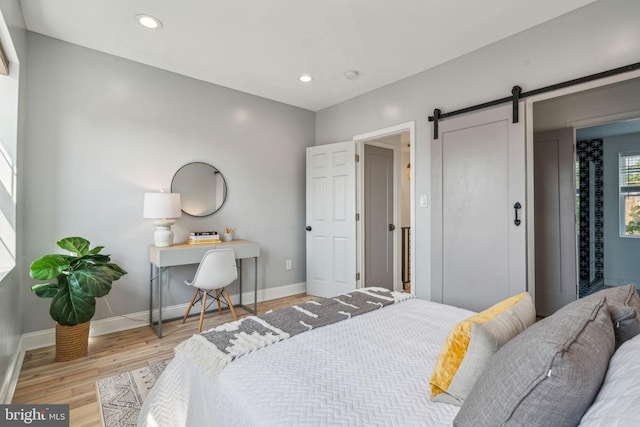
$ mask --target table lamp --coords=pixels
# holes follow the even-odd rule
[[[143,217],[147,219],[153,219],[156,226],[156,230],[154,234],[154,244],[158,247],[165,247],[173,245],[174,234],[170,227],[175,223],[174,218],[181,217],[180,193],[145,193],[144,198],[144,210]]]

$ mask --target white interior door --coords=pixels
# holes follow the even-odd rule
[[[329,297],[356,289],[356,235],[355,208],[356,202],[355,141],[307,147],[306,169],[307,269],[307,293],[314,296]]]
[[[432,298],[452,305],[480,311],[505,298],[526,290],[525,143],[524,107],[520,104],[520,123],[512,123],[512,110],[510,105],[482,111],[441,121],[439,139],[432,140],[433,206],[433,249]]]
[[[577,279],[575,207],[576,200],[575,179],[574,133],[572,128],[566,128],[551,131],[536,133],[534,137],[534,160],[535,216],[536,220],[535,235],[536,312],[543,316],[550,315],[563,306],[577,299],[578,292]]]

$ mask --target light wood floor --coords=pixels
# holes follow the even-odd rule
[[[55,362],[55,346],[27,351],[13,399],[14,404],[70,404],[70,426],[100,426],[101,422],[97,400],[95,382],[100,379],[172,358],[174,347],[197,332],[199,316],[193,316],[183,325],[180,320],[163,324],[163,338],[159,339],[148,325],[126,331],[90,338],[89,356],[69,362]],[[258,314],[317,298],[302,294],[264,302],[258,304]],[[220,317],[217,313],[208,313],[205,317],[203,331],[234,319],[226,309]],[[242,308],[236,310],[238,317],[249,316]]]

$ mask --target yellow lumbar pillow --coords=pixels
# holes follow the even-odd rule
[[[489,359],[500,347],[527,327],[535,322],[535,309],[532,298],[525,292],[506,299],[483,311],[459,323],[452,329],[443,346],[435,365],[430,382],[431,388],[431,399],[435,401],[462,405],[473,385],[484,369]]]

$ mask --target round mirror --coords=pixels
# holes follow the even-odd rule
[[[183,166],[177,171],[173,177],[171,185],[171,193],[181,193],[181,208],[184,213],[196,217],[203,217],[211,215],[220,209],[226,200],[227,194],[227,188],[225,179],[218,169],[206,163],[200,162],[193,162]]]

